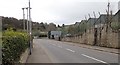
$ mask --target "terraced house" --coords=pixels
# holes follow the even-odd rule
[[[89,45],[93,45],[107,47],[116,48],[120,48],[118,44],[120,42],[118,42],[120,38],[119,37],[120,34],[117,33],[119,33],[118,31],[120,28],[120,18],[119,20],[120,16],[120,10],[114,15],[110,14],[109,16],[107,14],[102,14],[98,17],[100,18],[90,18],[86,21],[87,20],[82,20],[79,25],[81,28],[84,28],[85,25],[83,24],[87,24],[86,33],[84,29],[84,32],[82,34],[82,36],[76,37],[67,38],[67,42],[68,41],[74,42],[87,44]],[[109,21],[108,18],[108,16],[109,17]],[[109,28],[106,27],[109,26]],[[108,23],[109,22],[109,25]]]

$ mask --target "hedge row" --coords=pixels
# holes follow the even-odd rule
[[[39,37],[47,37],[47,35],[39,35]]]
[[[20,58],[21,54],[25,51],[28,46],[29,37],[28,36],[26,33],[16,32],[11,31],[7,31],[3,33],[2,44],[2,59],[3,57],[2,61],[3,65],[9,65],[7,64],[11,65],[10,64],[12,65],[20,60]]]

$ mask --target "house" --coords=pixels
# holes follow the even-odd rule
[[[120,9],[114,16],[114,20],[112,21],[119,22],[120,22]]]
[[[77,22],[73,25],[77,26],[81,23],[79,22]]]
[[[97,20],[97,18],[89,18],[87,22],[88,27],[90,28],[94,27],[94,25]]]
[[[81,20],[80,24],[88,23],[87,22],[87,20]]]
[[[114,15],[113,20],[111,24],[112,28],[116,30],[120,29],[120,10]]]
[[[103,27],[106,22],[107,18],[107,15],[105,14],[101,14],[95,23],[95,28]]]

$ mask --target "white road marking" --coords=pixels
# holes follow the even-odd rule
[[[73,52],[76,52],[70,49],[66,48],[66,50]]]
[[[53,44],[51,44],[55,46],[57,45]]]
[[[57,46],[61,48],[63,47],[61,46]]]
[[[81,54],[82,55],[85,57],[98,61],[102,63],[106,63],[107,65],[107,62],[97,59],[93,57],[87,56],[89,55]]]

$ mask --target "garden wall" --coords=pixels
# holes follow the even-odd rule
[[[113,32],[110,28],[108,31],[110,32],[106,33],[106,28],[104,28],[101,33],[101,39],[100,36],[100,31],[101,30],[97,29],[97,41],[95,45],[94,40],[95,39],[94,36],[94,32],[95,34],[94,29],[90,30],[89,30],[81,36],[67,37],[62,38],[62,41],[72,42],[84,44],[93,45],[105,47],[114,48],[120,48],[119,41],[118,43],[119,39],[118,40],[119,37],[118,32]]]

